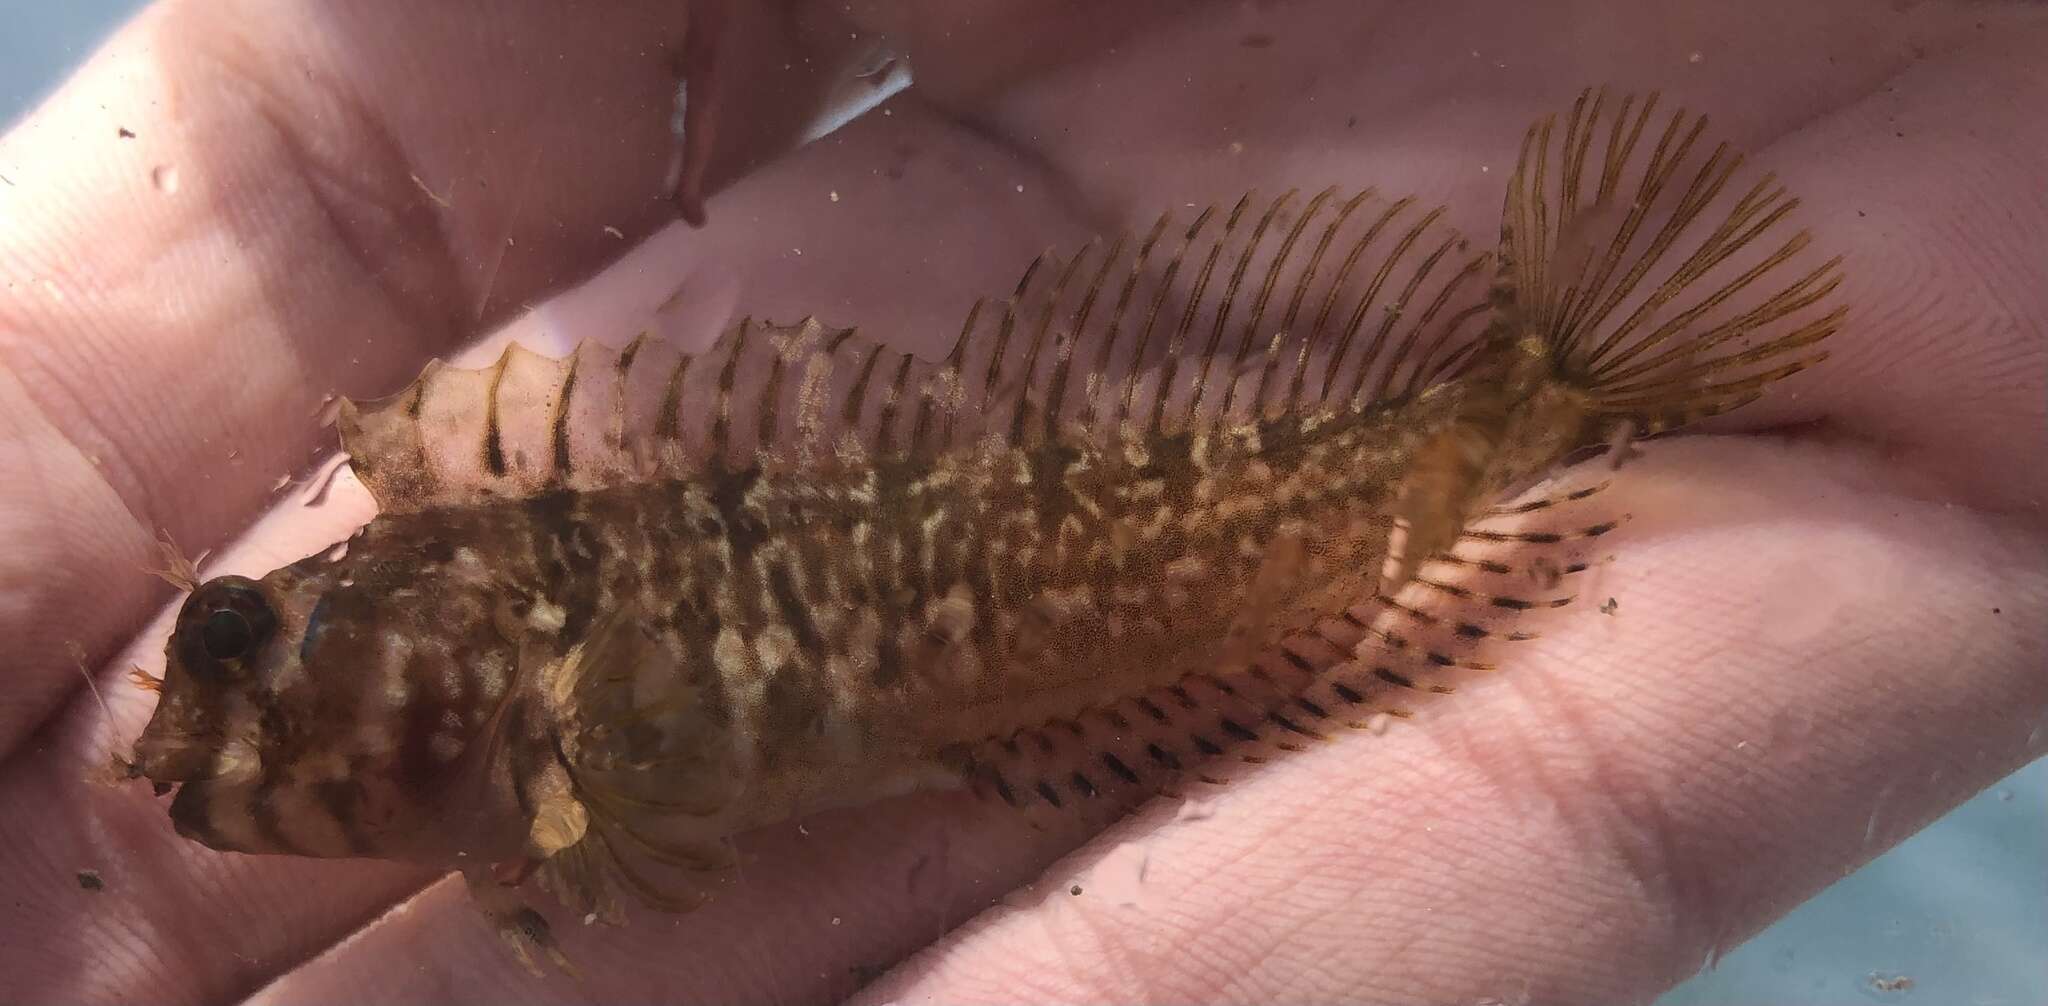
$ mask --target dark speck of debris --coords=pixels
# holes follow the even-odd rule
[[[91,892],[102,892],[105,888],[105,884],[99,873],[95,870],[79,870],[76,875],[77,883],[81,889]]]
[[[1083,889],[1079,884],[1071,886],[1070,891],[1070,896],[1078,896],[1082,894]]]
[[[1352,115],[1347,117],[1345,125],[1347,129],[1355,128],[1358,122],[1358,116]]]
[[[1610,597],[1599,607],[1600,613],[1611,615],[1615,614],[1618,609],[1618,602],[1615,598]]]
[[[1275,41],[1272,35],[1265,33],[1251,33],[1240,38],[1241,45],[1247,48],[1262,49],[1271,47]]]
[[[137,134],[125,127],[118,127],[118,137],[124,139],[135,139]]]
[[[1998,615],[2002,614],[2002,609],[1998,607],[1991,608],[1991,614]]]

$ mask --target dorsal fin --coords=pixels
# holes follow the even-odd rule
[[[1594,413],[1630,421],[1639,432],[1652,433],[1729,410],[1756,398],[1766,386],[1826,358],[1816,346],[1839,326],[1847,308],[1817,308],[1841,282],[1840,256],[1819,261],[1806,230],[1775,230],[1800,204],[1767,172],[1745,187],[1727,187],[1744,159],[1723,142],[1708,149],[1701,141],[1708,119],[1679,110],[1656,115],[1658,96],[1610,98],[1605,90],[1580,92],[1559,135],[1552,116],[1528,129],[1507,195],[1502,228],[1502,277],[1516,334],[1532,331],[1544,340],[1561,378],[1588,391]]]
[[[789,326],[740,321],[701,354],[687,354],[644,336],[620,349],[587,342],[559,360],[510,346],[494,365],[473,371],[431,364],[411,386],[389,399],[341,404],[343,448],[385,512],[405,512],[685,476],[707,465],[828,465],[871,456],[925,455],[968,444],[1070,435],[1109,437],[1310,409],[1362,409],[1418,392],[1446,373],[1476,338],[1477,296],[1487,261],[1440,221],[1442,211],[1329,189],[1306,199],[1294,191],[1183,217],[1166,213],[1148,232],[1091,241],[1070,258],[1041,255],[1007,298],[977,301],[942,361],[916,360],[855,332],[807,319]]]

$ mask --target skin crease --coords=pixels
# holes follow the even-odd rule
[[[800,10],[738,34],[730,154],[714,167],[707,229],[665,231],[603,279],[526,323],[527,332],[605,323],[683,283],[696,301],[779,318],[814,312],[923,349],[943,341],[974,294],[1006,289],[1032,254],[1185,202],[1339,180],[1451,202],[1453,221],[1489,244],[1521,128],[1589,83],[1667,90],[1790,184],[1819,243],[1848,254],[1848,321],[1827,364],[1697,436],[1646,445],[1603,505],[1634,515],[1583,592],[1619,602],[1612,616],[1581,603],[1541,622],[1500,673],[1379,738],[1355,734],[1199,791],[1193,814],[1166,800],[1108,830],[1078,815],[1032,819],[946,795],[914,797],[753,835],[743,883],[695,915],[562,936],[587,979],[528,979],[451,883],[400,865],[227,857],[177,839],[147,789],[80,782],[146,719],[150,698],[117,684],[129,661],[160,662],[168,588],[140,574],[158,525],[192,551],[222,543],[257,515],[271,481],[331,442],[311,417],[323,392],[385,393],[434,356],[594,269],[660,225],[667,114],[663,60],[625,58],[676,28],[672,3],[606,23],[353,5],[355,22],[272,3],[153,9],[0,148],[0,481],[0,637],[10,640],[0,730],[0,821],[0,967],[13,997],[35,1001],[834,1000],[896,961],[865,1001],[1641,1002],[2048,746],[2048,517],[2048,296],[2028,264],[2048,258],[2048,210],[2038,197],[2048,15],[2020,7],[1848,3],[1543,7],[1469,2],[1395,11],[1332,1],[1092,19],[1062,8],[917,4],[855,15],[910,45],[921,84],[838,135],[748,171],[789,140],[781,54],[836,35],[828,13]],[[347,479],[320,508],[289,502],[207,572],[258,572],[330,542],[370,512]],[[1038,36],[1066,42],[1061,59],[981,58]],[[114,709],[106,722],[65,653],[80,645]],[[707,338],[723,311],[696,310],[669,335]],[[163,164],[177,166],[175,193],[150,183]],[[81,868],[99,869],[106,891],[80,890]]]

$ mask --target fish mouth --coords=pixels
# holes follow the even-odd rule
[[[191,780],[180,784],[168,810],[177,835],[216,849],[223,848],[221,837],[214,831],[208,820],[208,812],[212,804],[206,780]]]
[[[231,838],[219,828],[218,821],[223,807],[241,809],[247,807],[247,787],[198,779],[184,782],[178,787],[169,809],[169,815],[177,835],[217,851],[247,853],[263,851]]]
[[[146,731],[136,742],[130,757],[129,775],[147,778],[159,784],[184,783],[206,780],[220,774],[220,763],[215,754],[221,742],[219,737],[182,733],[154,733]]]

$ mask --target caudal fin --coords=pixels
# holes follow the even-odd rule
[[[1841,281],[1840,256],[1820,260],[1806,231],[1785,224],[1800,202],[1769,174],[1739,179],[1743,157],[1724,143],[1702,143],[1708,120],[1680,110],[1659,116],[1655,93],[1642,100],[1583,91],[1560,129],[1553,115],[1529,128],[1507,194],[1502,227],[1501,276],[1519,333],[1545,339],[1561,378],[1587,393],[1598,435],[1626,421],[1635,435],[1653,434],[1742,406],[1773,384],[1827,357],[1819,344],[1839,327],[1846,308],[1825,303]]]

